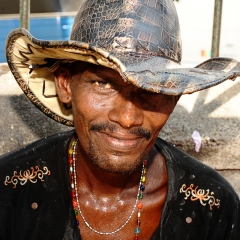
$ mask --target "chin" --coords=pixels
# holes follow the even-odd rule
[[[89,157],[92,164],[102,170],[113,173],[125,174],[134,172],[137,168],[138,170],[140,165],[141,167],[143,160],[146,158],[147,154],[146,152],[135,151],[137,150],[135,149],[131,151],[118,151],[114,150],[104,147],[102,147],[97,144],[93,144],[93,142],[91,142],[88,149],[87,154]]]
[[[127,174],[131,173],[135,171],[141,166],[144,159],[145,159],[145,155],[144,157],[130,158],[132,157],[122,156],[110,156],[98,155],[100,154],[95,155],[91,154],[90,158],[91,158],[92,163],[100,169],[109,172],[119,174]]]

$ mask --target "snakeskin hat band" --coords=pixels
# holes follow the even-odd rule
[[[178,95],[191,93],[211,87],[229,79],[233,80],[240,75],[240,65],[237,60],[226,58],[217,58],[211,59],[193,68],[181,68],[181,61],[182,48],[181,43],[179,22],[173,0],[87,0],[81,6],[76,16],[69,41],[44,41],[34,38],[30,33],[23,29],[15,29],[9,34],[6,44],[6,57],[10,68],[16,80],[29,99],[43,112],[51,118],[65,125],[73,126],[72,110],[60,102],[57,96],[54,81],[54,72],[61,61],[82,61],[104,66],[118,71],[126,82],[128,81],[138,87],[154,92],[170,95]]]

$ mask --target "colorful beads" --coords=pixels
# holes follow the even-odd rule
[[[147,166],[147,162],[146,158],[143,162],[143,166],[146,167]]]
[[[135,230],[135,233],[138,234],[140,233],[140,228],[137,227]]]
[[[137,226],[140,227],[141,223],[141,222],[138,218],[137,222]]]
[[[142,202],[139,202],[137,206],[139,208],[137,209],[142,209]]]
[[[71,183],[72,192],[71,193],[72,201],[73,211],[75,216],[79,215],[78,214],[77,206],[78,208],[76,197],[75,186],[74,171],[73,160],[74,148],[77,142],[75,139],[70,146],[72,146],[71,147],[68,152],[69,154],[68,158],[69,168]],[[79,222],[76,217],[76,219],[75,223],[78,228],[79,226]]]
[[[147,160],[144,160],[143,165],[142,173],[140,183],[139,190],[139,194],[138,196],[139,200],[142,200],[143,198],[143,192],[145,189],[145,185],[143,184],[146,180],[146,175],[147,171],[146,167],[147,163]],[[138,212],[137,215],[137,221],[136,223],[137,227],[135,229],[135,236],[134,240],[138,240],[138,236],[140,233],[140,226],[141,222],[140,220],[141,214],[141,210],[143,207],[142,201],[140,201],[139,201],[137,205]]]
[[[139,239],[141,220],[140,222],[141,212],[143,205],[141,201],[137,201],[143,199],[143,193],[145,189],[144,181],[145,182],[146,181],[147,165],[147,160],[144,160],[143,165],[141,176],[138,189],[138,192],[135,204],[130,216],[128,218],[126,222],[120,227],[114,231],[110,232],[100,232],[92,228],[88,222],[86,220],[82,214],[80,207],[80,205],[78,199],[78,194],[77,189],[75,161],[76,161],[75,155],[76,153],[76,147],[77,141],[76,139],[71,142],[70,148],[68,152],[69,153],[68,157],[69,169],[71,184],[72,191],[71,193],[73,210],[76,217],[76,221],[75,223],[78,228],[79,226],[79,222],[77,219],[78,212],[82,218],[87,227],[88,227],[94,232],[102,235],[103,234],[107,235],[116,233],[117,232],[121,230],[129,221],[133,215],[135,211],[135,210],[137,206],[137,216],[136,227],[134,231],[135,235],[134,240],[138,240]]]
[[[145,186],[142,184],[141,183],[140,190],[143,192],[145,190]]]
[[[74,199],[72,202],[73,207],[76,208],[77,207],[77,203]]]
[[[78,212],[75,208],[74,210],[74,215],[77,216],[78,214]]]
[[[73,199],[74,198],[76,197],[76,193],[74,192],[73,191],[71,195]]]

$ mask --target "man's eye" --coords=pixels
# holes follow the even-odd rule
[[[95,81],[94,84],[96,86],[103,89],[112,89],[113,87],[110,83],[101,81]]]

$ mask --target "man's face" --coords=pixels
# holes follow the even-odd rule
[[[75,128],[79,139],[80,153],[81,157],[88,158],[93,164],[106,171],[118,173],[124,173],[134,171],[141,163],[148,154],[152,147],[159,132],[166,122],[173,110],[177,101],[177,97],[153,93],[140,89],[124,81],[117,71],[101,66],[89,65],[84,71],[74,74],[70,83],[70,87],[69,95],[72,102],[72,106]]]

